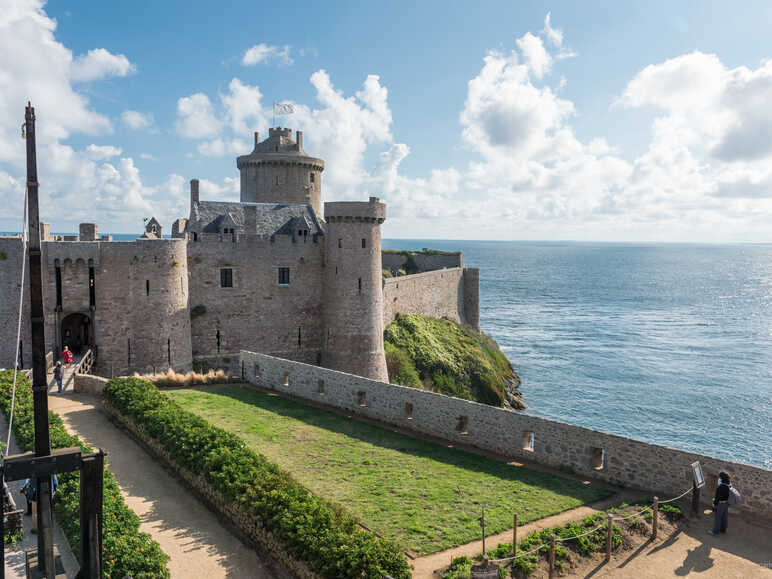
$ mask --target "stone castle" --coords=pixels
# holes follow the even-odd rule
[[[449,318],[479,328],[479,270],[464,268],[463,255],[415,255],[425,273],[383,279],[383,267],[397,270],[404,255],[381,253],[381,225],[386,217],[386,205],[374,196],[365,202],[326,202],[322,214],[322,176],[325,161],[309,156],[303,149],[302,132],[273,127],[262,143],[256,132],[254,151],[237,159],[240,179],[240,201],[222,202],[200,200],[198,179],[190,182],[190,216],[174,221],[171,238],[164,238],[161,224],[154,217],[145,223],[145,234],[133,241],[113,241],[110,236],[98,236],[96,223],[81,223],[78,236],[52,236],[48,224],[41,225],[46,343],[53,360],[65,345],[85,353],[89,348],[96,356],[95,372],[106,376],[167,370],[187,371],[198,360],[202,365],[235,368],[241,349],[321,366],[379,380],[388,380],[383,344],[383,329],[399,311]],[[7,345],[15,345],[22,260],[21,236],[4,236],[0,238],[0,340]],[[25,292],[20,360],[23,367],[32,365],[28,298]],[[14,365],[13,346],[0,350],[0,368]]]

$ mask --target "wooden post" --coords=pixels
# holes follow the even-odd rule
[[[485,510],[484,512],[485,507],[483,504],[482,508],[482,512],[480,520],[481,527],[482,533],[482,553],[484,557],[486,551],[485,546]]]
[[[699,513],[700,489],[697,485],[695,480],[693,483],[692,496],[692,516],[697,517]]]
[[[42,266],[37,176],[35,114],[34,109],[29,102],[25,110],[25,135],[26,141],[28,228],[30,322],[32,343],[34,442],[36,456],[46,456],[51,453],[48,413],[48,387],[46,371],[43,297],[42,284]],[[35,480],[37,494],[38,514],[38,531],[37,540],[39,568],[43,570],[48,579],[54,578],[53,527],[50,480],[42,480],[38,476]]]
[[[613,516],[611,513],[607,513],[607,533],[606,556],[606,562],[610,561],[612,549],[613,533]]]
[[[513,546],[512,550],[513,554],[513,557],[516,556],[517,546],[517,513],[514,513],[513,518]]]
[[[554,579],[555,575],[555,541],[556,537],[553,533],[550,540],[549,557],[548,562],[549,560],[549,579]]]
[[[657,538],[658,524],[658,520],[659,500],[657,496],[653,497],[652,528],[651,538],[653,540]]]
[[[102,523],[104,455],[101,448],[97,453],[83,457],[81,470],[80,493],[81,508],[80,519],[81,543],[81,570],[80,579],[102,579]]]

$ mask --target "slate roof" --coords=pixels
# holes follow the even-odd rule
[[[223,227],[231,227],[235,225],[236,233],[250,233],[268,236],[276,234],[290,234],[292,230],[305,225],[311,235],[323,232],[322,228],[311,206],[306,204],[255,203],[200,201],[191,216],[189,230],[204,233],[220,233]],[[244,231],[244,206],[256,206],[256,229],[252,231]]]

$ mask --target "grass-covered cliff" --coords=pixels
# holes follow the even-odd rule
[[[446,319],[431,318],[415,314],[398,314],[394,322],[385,329],[384,336],[387,366],[391,383],[420,388],[496,406],[518,409],[526,407],[519,392],[520,379],[505,356],[492,338],[467,326],[460,325]]]

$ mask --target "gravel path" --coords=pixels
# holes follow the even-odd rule
[[[201,577],[206,579],[229,578],[250,578],[259,579],[277,577],[270,564],[260,560],[254,550],[246,546],[218,520],[216,516],[126,434],[111,423],[100,409],[98,400],[92,396],[66,391],[64,395],[52,394],[49,398],[50,409],[60,415],[69,431],[94,447],[100,447],[108,453],[107,462],[119,485],[127,505],[141,518],[141,530],[149,532],[170,557],[169,568],[173,578]]]

